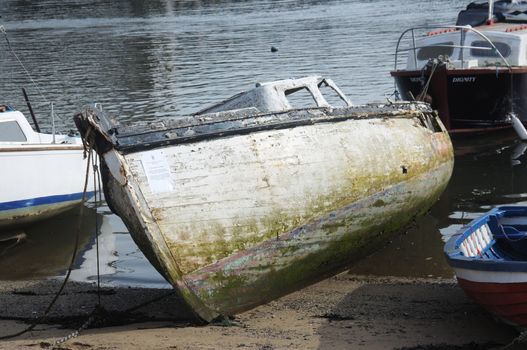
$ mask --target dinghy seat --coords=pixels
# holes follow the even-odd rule
[[[492,237],[491,228],[489,228],[489,223],[484,223],[479,226],[473,227],[470,234],[466,235],[460,243],[459,247],[464,256],[469,257],[477,258],[486,257],[492,253],[491,249],[495,241],[494,241]]]

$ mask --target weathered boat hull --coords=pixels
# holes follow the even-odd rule
[[[156,125],[151,131],[126,129],[106,127],[103,117],[91,109],[75,118],[82,135],[95,135],[94,144],[101,157],[106,198],[112,208],[124,221],[137,244],[151,262],[175,287],[201,318],[208,321],[221,314],[230,315],[246,310],[339,272],[380,246],[389,234],[402,228],[418,215],[427,211],[446,187],[453,168],[453,150],[448,134],[435,114],[421,104],[401,105],[386,107],[373,106],[335,109],[318,108],[307,111],[294,111],[246,117],[235,116],[222,120],[220,115],[195,117],[199,126],[210,125],[205,132],[188,125]],[[230,127],[233,121],[244,126]]]

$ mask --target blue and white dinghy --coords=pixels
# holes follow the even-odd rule
[[[0,230],[29,224],[42,219],[48,218],[80,204],[82,200],[86,171],[86,161],[83,156],[83,146],[80,138],[63,135],[57,135],[35,132],[23,114],[4,105],[0,105]],[[91,196],[93,192],[93,179],[89,183],[87,197]]]
[[[449,239],[445,246],[444,250],[448,263],[454,270],[460,287],[464,290],[466,294],[492,314],[509,324],[522,328],[527,328],[527,206],[502,206],[494,209],[477,218],[461,229]]]

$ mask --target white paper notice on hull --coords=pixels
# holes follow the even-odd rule
[[[170,170],[165,156],[162,150],[153,150],[144,153],[141,157],[141,162],[145,172],[150,189],[154,193],[169,192],[174,190],[170,179]]]

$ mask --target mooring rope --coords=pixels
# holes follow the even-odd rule
[[[94,190],[94,199],[96,204],[95,208],[96,212],[95,219],[95,230],[96,252],[96,257],[97,279],[97,286],[98,306],[101,307],[101,297],[100,274],[100,266],[99,243],[99,238],[98,229],[99,225],[97,212],[98,212],[99,203],[102,199],[101,195],[101,191],[100,176],[98,162],[98,156],[99,155],[95,154],[93,164]]]
[[[519,237],[517,238],[512,238],[506,233],[505,228],[501,225],[499,225],[500,230],[503,236],[508,241],[513,243],[518,242],[527,238],[527,236],[525,232],[517,231],[517,233]],[[509,235],[513,235],[516,233],[512,233]]]
[[[97,278],[97,292],[98,302],[86,321],[78,328],[72,332],[54,342],[55,347],[62,344],[80,335],[82,331],[86,329],[95,322],[103,320],[107,312],[103,307],[101,301],[100,265],[99,243],[98,230],[99,225],[98,216],[95,214],[95,230],[96,252]],[[102,199],[102,188],[98,154],[96,152],[92,159],[92,163],[94,182],[94,198],[96,205],[96,211],[97,213],[98,204]],[[134,311],[151,303],[159,301],[175,294],[175,289],[169,292],[142,303],[138,304],[121,312],[124,314]],[[89,128],[86,133],[85,137],[83,138],[84,152],[90,154],[94,151],[93,147],[95,143],[94,137],[91,136],[93,129]]]
[[[513,341],[503,347],[502,347],[498,350],[505,350],[509,349],[515,345],[523,343],[525,343],[527,339],[527,331],[523,331],[519,336],[512,340]]]
[[[94,138],[90,139],[92,129],[90,128],[87,132],[85,138],[82,138],[84,155],[88,154],[88,159],[91,159],[91,163],[93,171],[95,212],[95,229],[96,255],[97,283],[97,297],[98,301],[96,305],[86,321],[77,329],[65,336],[55,341],[54,344],[56,346],[66,342],[67,341],[80,335],[81,331],[88,328],[97,318],[98,314],[102,312],[100,281],[100,269],[99,248],[98,229],[99,225],[97,211],[98,213],[99,201],[101,200],[99,172],[98,167],[98,157],[96,153],[94,154],[93,144],[96,140]],[[90,161],[88,161],[88,166],[86,170],[87,174],[89,174],[89,169]]]
[[[417,101],[424,101],[424,98],[427,94],[429,87],[431,81],[434,73],[438,65],[439,65],[436,59],[435,58],[432,62],[432,66],[430,72],[430,74],[427,81],[424,85],[422,91],[418,95],[416,98]],[[425,66],[422,71],[423,76],[424,74],[424,73],[426,66]]]
[[[77,228],[75,237],[75,241],[69,266],[65,277],[59,289],[47,307],[42,315],[38,318],[29,326],[23,330],[9,335],[0,336],[0,340],[3,340],[13,338],[19,336],[32,330],[45,319],[58,299],[62,293],[68,281],[72,271],[75,261],[78,249],[83,214],[84,204],[86,200],[87,189],[89,178],[89,168],[91,161],[92,156],[92,152],[88,152],[87,158],[87,162],[83,192],[81,200],[81,204],[79,212],[79,218],[77,222]]]
[[[104,319],[106,312],[102,306],[101,301],[100,266],[98,230],[99,223],[97,213],[98,204],[102,199],[102,188],[99,164],[99,158],[95,152],[94,147],[95,140],[92,134],[93,129],[89,128],[82,139],[84,159],[87,159],[86,171],[81,205],[74,246],[70,263],[65,277],[58,291],[42,315],[38,318],[29,326],[23,330],[9,335],[0,336],[0,340],[3,340],[17,337],[32,330],[39,324],[43,322],[62,293],[67,283],[72,272],[78,249],[84,206],[86,200],[87,188],[89,179],[90,165],[92,165],[94,180],[94,197],[96,209],[95,222],[96,257],[97,265],[97,292],[98,302],[84,323],[79,327],[70,333],[49,345],[50,347],[62,344],[80,335],[80,333],[99,319]],[[131,312],[152,303],[176,294],[176,290],[174,290],[131,307],[123,311],[124,314]]]

